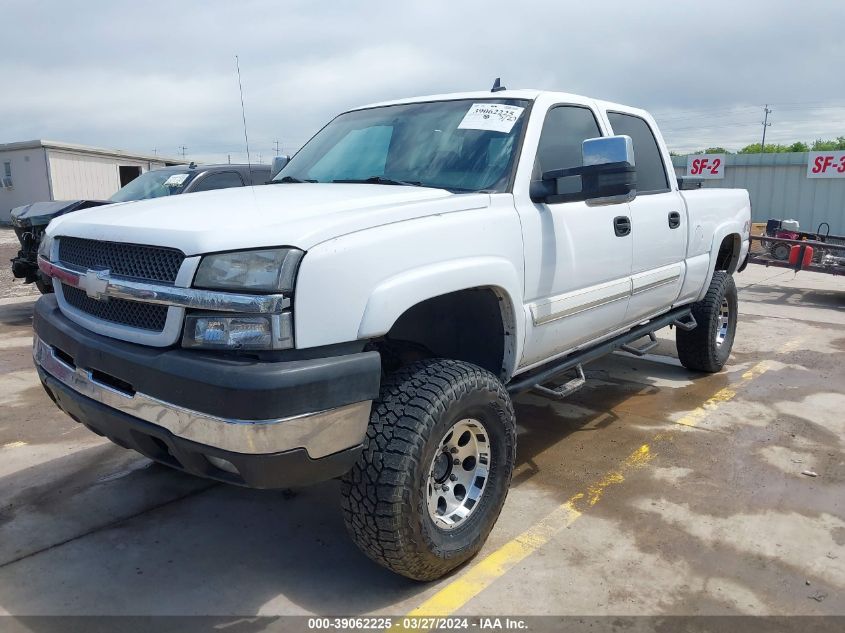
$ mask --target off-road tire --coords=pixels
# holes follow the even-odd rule
[[[499,515],[507,494],[514,466],[516,443],[515,417],[510,397],[502,384],[494,375],[470,363],[439,359],[429,359],[415,362],[399,369],[384,380],[378,400],[374,401],[362,455],[342,481],[342,505],[345,524],[353,540],[370,559],[399,574],[415,580],[428,581],[439,578],[468,560],[481,548]],[[456,421],[468,417],[480,420],[488,434],[491,454],[487,484],[476,506],[463,523],[448,531],[436,525],[429,513],[426,496],[429,469],[441,439]]]
[[[715,271],[708,290],[704,298],[692,306],[692,313],[698,325],[694,329],[687,331],[677,327],[676,344],[679,359],[684,367],[692,370],[711,373],[720,371],[729,358],[736,332],[737,318],[737,291],[732,276],[724,271]],[[717,345],[717,330],[719,326],[719,317],[723,299],[727,301],[730,316],[725,337],[721,345]]]

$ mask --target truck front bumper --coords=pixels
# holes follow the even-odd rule
[[[310,484],[338,476],[350,469],[361,452],[373,398],[378,394],[381,370],[379,356],[375,351],[320,358],[266,361],[185,350],[151,348],[118,341],[85,330],[62,315],[53,296],[44,296],[35,305],[33,356],[43,385],[54,402],[71,417],[115,443],[192,474],[257,488],[275,488]]]

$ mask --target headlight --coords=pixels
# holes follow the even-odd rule
[[[296,272],[300,261],[304,253],[299,249],[275,249],[255,250],[216,254],[203,257],[195,277],[194,286],[199,288],[233,290],[245,290],[270,293],[289,292],[293,290]]]
[[[230,350],[260,350],[285,349],[293,346],[293,333],[292,316],[289,311],[281,314],[263,315],[225,315],[221,314],[187,315],[182,343],[183,347]]]
[[[41,240],[37,251],[38,255],[47,260],[50,261],[50,257],[52,249],[54,238],[44,233],[41,238]]]

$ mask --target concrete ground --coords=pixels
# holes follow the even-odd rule
[[[12,282],[4,264],[0,280],[0,614],[366,614],[445,613],[494,615],[845,614],[845,278],[754,267],[737,276],[742,312],[734,353],[726,370],[716,375],[694,375],[677,363],[671,330],[660,331],[661,345],[646,359],[617,354],[588,366],[589,385],[562,404],[529,394],[518,399],[518,467],[502,516],[479,557],[447,579],[427,585],[399,578],[369,562],[346,537],[340,514],[336,481],[299,491],[250,491],[177,473],[95,436],[56,410],[40,387],[30,359],[30,323],[35,292]],[[13,248],[8,231],[0,231],[0,259],[5,261]]]

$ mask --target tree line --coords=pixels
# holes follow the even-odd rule
[[[732,152],[722,147],[711,147],[691,153],[696,154],[734,154],[782,153],[795,152],[824,151],[832,151],[845,150],[845,136],[840,136],[835,139],[831,140],[818,139],[811,144],[805,143],[800,141],[790,144],[785,144],[767,143],[761,152],[761,143],[749,144],[736,152]]]

